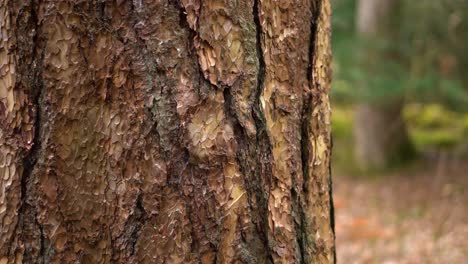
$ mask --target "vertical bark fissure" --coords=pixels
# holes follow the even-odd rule
[[[194,226],[195,226],[194,215],[195,215],[191,207],[187,205],[186,208],[189,216],[188,219],[190,226],[190,234],[192,238],[190,248],[191,248],[191,252],[194,253],[195,256],[199,264],[200,262],[201,264],[201,257],[198,250],[198,241],[195,239],[194,239],[196,236],[196,232]],[[187,201],[187,197],[186,200],[184,201]]]
[[[196,216],[197,214],[190,205],[190,201],[194,200],[192,192],[183,196],[186,206],[185,206],[188,213],[188,219],[190,227],[190,234],[192,238],[191,240],[190,247],[191,252],[195,257],[198,263],[201,263],[201,255],[199,251],[199,242],[196,238],[197,234],[195,226],[196,224]],[[195,46],[194,41],[195,36],[197,36],[197,32],[188,25],[187,18],[187,14],[180,0],[174,0],[169,2],[174,5],[179,11],[179,22],[180,26],[185,28],[189,32],[188,37],[190,47],[188,52],[190,56],[196,56],[196,50]],[[201,97],[201,87],[204,82],[210,84],[204,77],[199,63],[196,58],[197,65],[198,79],[197,91],[199,96]],[[189,160],[189,155],[187,147],[183,147],[185,156],[184,157],[185,160]],[[191,178],[193,178],[193,171],[189,169]],[[183,193],[183,190],[180,190],[180,193]]]
[[[315,215],[313,221],[304,220],[304,228],[309,231],[309,236],[305,241],[304,246],[310,247],[311,259],[319,261],[321,253],[324,249],[324,240],[328,238],[315,237],[315,232],[320,233],[321,225],[330,224],[329,250],[329,254],[332,255],[330,261],[336,262],[334,234],[334,213],[332,195],[331,167],[331,151],[332,145],[330,131],[323,135],[324,129],[324,125],[329,125],[326,111],[328,111],[328,96],[322,97],[329,90],[330,73],[328,68],[322,68],[324,62],[330,63],[329,44],[329,35],[325,41],[322,34],[329,34],[329,13],[330,3],[325,0],[313,0],[312,4],[311,41],[309,49],[309,68],[307,73],[307,77],[309,84],[310,93],[306,99],[305,112],[303,112],[303,120],[307,120],[302,124],[302,158],[303,163],[311,163],[303,167],[304,177],[304,183],[303,190],[307,195],[315,198],[306,200],[303,204],[307,210],[317,211],[317,206],[325,207],[329,206],[327,221],[318,222],[314,222],[325,216]],[[328,154],[324,154],[321,144],[323,144],[324,138],[329,138]],[[328,203],[319,204],[321,199],[325,199],[328,195]],[[328,162],[327,167],[321,167],[322,162]],[[322,192],[320,188],[328,188],[327,192]],[[321,75],[323,70],[325,70],[324,76]]]
[[[124,237],[126,241],[126,249],[129,254],[128,258],[132,258],[135,255],[138,239],[142,229],[145,224],[148,217],[142,203],[143,195],[141,188],[139,188],[133,209],[133,211],[125,222],[125,226],[124,233],[120,234],[121,235],[115,239],[118,240],[122,237]],[[137,50],[143,58],[144,63],[147,68],[148,72],[146,80],[148,83],[148,89],[152,89],[154,86],[154,77],[156,74],[155,64],[155,60],[148,50],[145,42],[141,39],[135,26],[138,21],[131,21],[135,23],[131,26],[135,29],[136,43],[128,43],[133,46],[133,50]],[[108,24],[105,20],[105,3],[103,2],[98,4],[98,13],[100,16],[100,22],[110,34],[121,42],[125,43],[123,38],[113,32],[107,25]],[[131,12],[133,13],[133,17],[137,20],[139,19],[139,14],[135,7],[135,2],[132,2],[131,7]],[[157,136],[159,136],[157,129],[151,129],[157,132]],[[112,249],[110,254],[114,255],[114,250]],[[157,127],[156,122],[153,126]]]
[[[309,180],[309,174],[310,170],[308,162],[310,155],[310,147],[308,144],[308,139],[309,131],[308,127],[311,121],[310,115],[313,108],[313,101],[314,97],[313,90],[313,77],[314,79],[313,72],[315,52],[315,45],[317,34],[317,20],[319,15],[320,9],[320,0],[318,4],[316,0],[312,0],[312,7],[311,32],[309,44],[309,51],[308,55],[309,59],[309,63],[307,71],[307,78],[309,89],[304,99],[302,118],[301,151],[302,162],[302,166],[304,177],[303,191],[308,193],[307,184],[306,184]]]
[[[41,106],[43,101],[43,91],[44,87],[42,77],[42,62],[44,58],[44,50],[39,51],[39,36],[40,28],[38,15],[38,11],[42,2],[41,0],[38,0],[36,7],[34,4],[35,0],[31,0],[31,14],[32,22],[35,26],[35,34],[33,38],[33,49],[32,53],[35,60],[33,63],[34,71],[33,83],[32,86],[35,93],[33,96],[33,102],[36,114],[34,122],[34,143],[30,152],[31,158],[33,159],[29,165],[28,178],[32,177],[33,170],[38,160],[39,150],[42,144],[41,132],[42,126],[42,111]],[[43,227],[38,220],[37,208],[34,208],[35,221],[40,230],[40,255],[43,259],[43,263],[46,263],[45,252],[45,237]],[[26,190],[26,195],[28,194],[28,190]]]
[[[304,245],[305,241],[304,237],[306,233],[305,229],[304,224],[305,215],[300,202],[301,200],[301,196],[297,190],[297,182],[296,177],[294,174],[292,178],[292,183],[293,187],[291,189],[291,194],[292,200],[291,205],[292,209],[292,215],[294,223],[296,234],[297,243],[299,247],[299,263],[306,263],[305,258],[306,260],[306,254]],[[294,220],[298,219],[300,221],[298,222]],[[297,218],[296,214],[300,217]]]
[[[255,97],[252,116],[254,120],[257,131],[257,146],[256,153],[260,152],[262,154],[256,156],[257,165],[256,169],[257,183],[257,189],[255,193],[257,200],[261,218],[261,232],[263,236],[264,247],[267,251],[267,255],[270,262],[273,263],[273,257],[270,246],[268,235],[268,203],[267,199],[269,191],[270,183],[272,177],[271,154],[271,143],[266,131],[266,120],[261,105],[260,99],[263,89],[266,72],[266,66],[263,54],[262,41],[262,26],[260,20],[260,0],[255,0],[253,7],[253,14],[256,32],[256,46],[259,65],[258,66],[257,85],[255,91]],[[262,183],[261,177],[264,176],[265,182]]]
[[[329,164],[328,172],[329,170],[328,181],[329,189],[329,193],[330,201],[329,199],[330,205],[330,211],[329,209],[330,215],[330,223],[332,232],[335,237],[335,229],[334,206],[333,197],[332,193],[333,193],[332,189],[333,185],[332,178],[331,161]],[[332,157],[333,145],[333,137],[331,134],[330,141],[331,141],[330,146],[330,157]],[[337,257],[335,252],[334,251],[333,258],[333,263],[337,263]],[[335,241],[333,244],[333,248],[335,248]]]
[[[46,263],[46,259],[45,244],[45,240],[44,229],[42,225],[39,222],[36,214],[36,220],[35,218],[36,224],[39,228],[40,238],[40,243],[39,256],[42,260],[42,263]]]
[[[142,194],[140,190],[140,193],[137,198],[135,204],[133,211],[133,213],[129,218],[126,224],[127,228],[131,229],[131,230],[128,241],[130,248],[130,257],[134,255],[135,254],[135,250],[136,244],[142,228],[144,224],[147,217],[147,215],[143,207],[142,202]]]
[[[309,43],[308,56],[309,62],[307,70],[307,81],[309,90],[304,94],[303,103],[301,130],[301,157],[303,180],[302,190],[306,195],[309,191],[307,185],[310,180],[310,173],[311,165],[309,164],[309,160],[311,153],[311,147],[309,143],[309,133],[315,133],[308,128],[311,121],[311,111],[313,111],[314,90],[313,75],[314,62],[316,51],[316,44],[318,20],[320,13],[321,6],[321,1],[311,0],[311,7],[310,36]],[[311,258],[305,248],[310,247],[310,242],[307,238],[307,226],[306,217],[303,206],[303,202],[299,201],[298,210],[299,208],[300,223],[296,223],[296,227],[301,253],[302,262],[309,262]],[[316,248],[313,244],[311,248]],[[304,201],[307,203],[311,201]]]
[[[202,263],[198,248],[198,242],[196,238],[195,224],[197,213],[190,205],[194,199],[192,193],[184,194],[183,186],[185,181],[191,181],[188,179],[184,179],[183,171],[191,173],[190,164],[188,164],[189,154],[187,149],[184,145],[184,132],[180,123],[181,121],[177,115],[177,110],[174,108],[168,110],[167,106],[172,104],[177,107],[175,94],[170,87],[164,87],[163,83],[152,79],[158,78],[164,81],[166,73],[164,69],[159,69],[156,59],[148,52],[148,58],[144,60],[150,60],[151,70],[151,86],[154,90],[155,96],[150,110],[154,124],[154,130],[157,136],[161,149],[162,158],[167,166],[167,182],[169,186],[173,186],[182,197],[188,217],[188,224],[190,228],[191,243],[190,248],[198,263]],[[186,22],[186,15],[179,1],[169,1],[169,4],[174,6],[179,12],[179,25],[184,28],[189,32],[188,39],[192,39],[195,33]],[[146,45],[144,40],[138,38],[145,50],[147,49]],[[172,136],[168,138],[168,130],[172,127],[177,129],[169,134]],[[143,11],[136,11],[139,7],[133,4],[132,6],[136,12],[145,12]],[[200,76],[200,85],[204,76]],[[199,74],[202,75],[201,70]]]
[[[236,144],[236,150],[235,159],[243,176],[243,185],[245,186],[247,195],[247,205],[252,213],[251,217],[255,227],[253,236],[260,240],[263,245],[263,252],[256,252],[265,255],[259,258],[266,257],[271,259],[267,234],[267,202],[265,196],[265,186],[262,182],[262,175],[267,174],[272,175],[267,171],[271,171],[269,162],[263,162],[270,159],[270,145],[266,134],[264,117],[260,109],[260,95],[262,91],[263,81],[265,74],[265,65],[261,45],[261,28],[258,13],[258,1],[255,1],[252,11],[256,33],[255,37],[256,43],[256,52],[258,63],[258,68],[256,74],[256,82],[253,88],[251,109],[250,113],[257,131],[255,136],[250,135],[242,120],[242,114],[236,106],[236,87],[242,86],[243,78],[237,78],[231,85],[226,85],[220,82],[213,84],[205,75],[198,59],[199,86],[204,85],[209,87],[213,90],[222,90],[224,102],[224,113],[227,121],[232,125]],[[200,34],[197,30],[191,29],[194,37],[199,37],[198,41],[203,41],[204,44],[211,46],[211,44],[200,38]],[[199,8],[200,16],[203,11],[203,1]],[[200,19],[198,19],[196,28],[199,28]],[[245,240],[246,243],[253,242]]]
[[[28,88],[29,92],[28,96],[31,103],[31,107],[33,130],[34,131],[30,149],[24,155],[22,161],[23,171],[21,175],[20,184],[21,203],[18,209],[18,219],[13,233],[12,240],[18,233],[20,227],[19,233],[22,233],[27,221],[34,221],[31,223],[37,225],[39,229],[39,243],[41,256],[45,256],[44,251],[45,238],[42,225],[38,222],[37,210],[35,204],[31,204],[35,199],[30,197],[34,183],[32,179],[35,167],[39,158],[39,153],[41,145],[41,131],[42,127],[41,120],[41,107],[43,87],[42,78],[42,62],[44,54],[39,48],[39,37],[40,27],[36,9],[39,8],[41,1],[37,1],[31,0],[29,14],[30,19],[28,21],[34,30],[34,34],[31,39],[32,40],[30,53],[32,58],[31,65],[31,71],[27,73],[22,72],[21,74],[30,75],[29,79]],[[14,249],[11,242],[9,250]],[[28,219],[28,215],[34,217],[34,219]]]

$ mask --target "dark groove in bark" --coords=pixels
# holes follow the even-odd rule
[[[33,136],[30,149],[25,151],[22,161],[23,170],[21,175],[20,184],[21,202],[18,211],[18,219],[13,234],[11,242],[18,233],[18,228],[20,234],[18,240],[24,243],[22,240],[23,236],[30,236],[30,233],[24,233],[25,225],[37,225],[40,233],[39,239],[40,253],[44,263],[45,253],[44,242],[45,240],[43,228],[38,221],[37,216],[37,210],[34,203],[35,201],[30,196],[33,191],[34,185],[33,178],[33,173],[39,157],[39,152],[41,145],[41,107],[43,85],[42,80],[42,62],[44,55],[43,50],[39,55],[39,35],[40,27],[36,9],[39,8],[41,1],[37,1],[31,0],[30,5],[28,24],[32,26],[33,33],[30,53],[32,60],[30,66],[29,72],[23,72],[19,69],[17,70],[19,74],[24,74],[29,79],[27,96],[31,102],[29,112],[32,116],[33,130]],[[21,22],[17,20],[18,25],[27,29],[28,25],[21,25]],[[27,256],[28,248],[25,248],[25,258],[34,256]],[[17,43],[17,46],[27,45],[27,43]],[[10,242],[9,256],[13,246]],[[25,40],[21,38],[16,38],[19,40]],[[20,10],[19,15],[24,10]]]
[[[264,247],[265,247],[267,256],[270,262],[274,264],[273,257],[269,243],[268,232],[268,203],[267,198],[268,196],[266,188],[269,190],[270,182],[272,177],[271,156],[271,144],[266,131],[266,122],[264,114],[261,108],[260,97],[263,90],[264,81],[266,73],[266,68],[265,61],[263,56],[262,41],[261,42],[263,32],[260,20],[260,9],[259,4],[260,0],[255,0],[253,7],[253,14],[256,31],[256,46],[259,65],[257,79],[257,85],[255,91],[255,97],[252,116],[255,122],[257,133],[256,153],[260,153],[260,155],[256,155],[256,168],[255,170],[256,182],[254,191],[257,199],[257,205],[261,214],[261,232],[263,236]],[[262,182],[262,176],[264,176],[264,182]]]
[[[307,92],[304,96],[303,101],[301,132],[301,156],[303,179],[302,191],[307,195],[309,191],[306,184],[311,180],[309,176],[310,174],[310,168],[308,163],[310,158],[311,152],[310,146],[308,140],[308,135],[310,134],[309,127],[311,120],[311,112],[313,109],[314,86],[313,79],[314,81],[313,71],[316,52],[315,47],[317,35],[317,29],[321,6],[321,1],[315,0],[311,0],[311,13],[310,32],[309,49],[308,54],[309,62],[307,70],[307,78],[309,90]],[[302,205],[299,208],[300,222],[297,227],[299,231],[298,238],[300,244],[302,261],[305,263],[311,261],[311,256],[305,252],[305,248],[312,242],[308,240],[306,236],[307,232],[306,231],[307,227],[306,218]],[[315,250],[315,245],[312,245],[313,250]]]
[[[130,257],[135,254],[135,250],[136,244],[142,228],[147,218],[147,215],[143,207],[142,202],[142,194],[140,193],[136,200],[133,214],[129,217],[127,223],[126,221],[125,230],[129,230],[128,245],[130,248]]]
[[[304,236],[306,232],[304,224],[305,215],[302,208],[301,203],[301,197],[296,187],[297,182],[295,175],[292,180],[292,186],[291,191],[290,189],[292,201],[291,200],[292,213],[291,213],[295,227],[297,243],[299,247],[299,263],[308,263],[304,260],[306,259],[305,254],[306,254],[304,246]],[[298,220],[299,222],[295,221]]]
[[[307,79],[309,87],[309,90],[304,99],[303,109],[302,116],[302,128],[301,143],[302,165],[304,177],[304,183],[303,188],[304,192],[310,191],[306,188],[306,184],[310,179],[308,178],[309,174],[309,168],[307,164],[310,152],[309,146],[307,144],[307,140],[304,144],[304,140],[307,139],[308,131],[308,125],[310,122],[310,114],[313,109],[313,84],[313,78],[314,80],[313,72],[315,53],[315,43],[317,35],[317,20],[319,15],[320,9],[320,1],[313,0],[311,8],[312,10],[311,28],[311,32],[309,46],[309,51],[308,55],[309,59],[309,63],[307,71]]]
[[[227,119],[230,120],[233,127],[233,129],[238,146],[240,148],[241,146],[244,147],[246,143],[245,140],[247,138],[247,134],[244,127],[240,123],[235,111],[234,106],[234,100],[229,87],[224,87],[223,89],[224,107],[224,111]]]
[[[263,251],[259,252],[253,252],[260,259],[266,256],[260,256],[261,254],[265,254],[268,250],[265,230],[259,228],[255,223],[262,219],[256,219],[256,210],[253,200],[255,195],[258,207],[266,209],[266,201],[262,201],[258,198],[264,192],[262,184],[260,181],[261,175],[260,163],[256,162],[257,148],[258,146],[255,138],[250,138],[237,117],[234,108],[234,99],[229,89],[223,89],[223,94],[225,102],[224,108],[227,119],[231,121],[237,144],[236,160],[239,165],[240,170],[244,178],[244,185],[247,191],[248,203],[253,223],[255,227],[255,235],[259,240],[250,241],[251,243],[262,242]],[[241,246],[241,257],[251,256],[254,249],[252,246],[259,246],[257,245],[249,245],[241,229],[241,236],[243,244]],[[249,260],[247,263],[256,263]],[[263,213],[262,215],[258,215],[258,217],[264,217]]]
[[[190,230],[191,240],[190,247],[191,251],[196,257],[198,263],[201,263],[201,256],[199,251],[196,237],[195,224],[195,214],[191,206],[190,207],[190,202],[193,198],[193,194],[191,193],[187,195],[183,195],[184,205],[187,211],[188,215],[188,219],[190,226]],[[190,55],[196,59],[196,55],[195,48],[193,40],[197,33],[192,29],[190,27],[187,21],[187,15],[184,8],[178,0],[173,0],[168,2],[176,7],[175,8],[179,10],[179,25],[184,28],[188,31],[188,39],[190,47],[188,50]],[[200,87],[202,84],[202,79],[204,79],[200,67],[197,61],[198,70],[199,74],[197,90],[199,96],[201,97],[200,92]],[[184,152],[185,156],[184,160],[188,163],[189,155],[188,151],[184,146]],[[181,194],[183,192],[182,187],[180,185],[178,188]],[[192,171],[189,167],[186,172],[192,174]],[[184,181],[188,181],[188,179],[184,179]]]
[[[36,221],[36,225],[39,227],[40,237],[40,245],[39,256],[42,260],[42,263],[46,263],[46,259],[45,244],[45,239],[43,226],[39,223],[37,219],[37,214],[35,220]]]
[[[231,93],[231,88],[239,84],[242,79],[237,79],[234,84],[230,86],[222,85],[215,85],[205,78],[204,74],[201,68],[199,60],[197,60],[199,79],[199,90],[204,84],[214,90],[219,89],[223,91],[224,105],[224,111],[226,118],[232,125],[237,145],[236,159],[238,162],[241,173],[244,175],[244,184],[246,188],[248,197],[248,204],[251,212],[259,211],[252,206],[252,196],[256,197],[257,205],[260,209],[261,213],[258,219],[252,218],[254,223],[260,220],[262,228],[255,224],[257,236],[263,243],[263,252],[256,252],[261,254],[264,253],[269,261],[273,262],[267,235],[268,223],[267,219],[268,215],[268,206],[264,187],[266,186],[262,182],[262,175],[266,174],[269,179],[271,176],[271,146],[266,131],[265,119],[262,111],[260,107],[260,96],[262,91],[265,72],[265,66],[261,44],[261,28],[258,13],[258,1],[254,2],[253,15],[256,28],[256,44],[259,67],[257,77],[257,83],[254,93],[254,100],[252,110],[252,116],[254,120],[257,132],[256,138],[249,137],[245,128],[240,121],[236,112],[234,96]],[[195,49],[193,42],[194,37],[199,33],[187,26],[191,32],[192,38],[191,44],[193,52]],[[204,6],[200,6],[201,13]],[[200,91],[198,96],[203,97]],[[181,16],[186,18],[185,13]]]
[[[328,178],[329,191],[330,203],[330,217],[331,227],[333,234],[334,237],[335,235],[335,225],[334,208],[333,195],[332,197],[333,191],[332,192],[333,187],[332,176],[331,162],[330,161],[328,169],[329,173]],[[333,254],[333,263],[337,263],[336,247],[335,240],[333,240],[333,249],[334,247]],[[333,135],[331,135],[330,140],[331,140],[330,149],[330,157],[332,157],[333,145]]]
[[[105,22],[107,18],[106,19],[105,12],[106,2],[104,1],[99,1],[97,4],[97,11],[100,19],[104,22]]]
[[[184,8],[179,0],[170,0],[169,3],[173,5],[179,12],[179,25],[184,28],[188,31],[188,43],[191,47],[188,47],[188,53],[190,57],[194,58],[196,62],[198,73],[198,79],[197,92],[199,97],[202,98],[201,87],[206,81],[203,76],[203,73],[199,64],[196,52],[194,43],[194,39],[197,34],[197,32],[190,27],[187,21],[187,14]],[[196,230],[195,229],[196,222],[197,212],[194,212],[194,207],[193,209],[190,202],[194,200],[193,191],[186,195],[184,194],[183,187],[184,183],[189,181],[189,179],[183,179],[183,182],[179,183],[178,189],[183,197],[184,205],[186,209],[188,215],[188,219],[190,227],[190,232],[191,240],[190,247],[191,251],[195,256],[197,263],[201,263],[201,255],[200,253]],[[181,145],[183,149],[185,169],[186,173],[191,175],[184,175],[187,177],[193,178],[193,169],[190,164],[188,164],[190,156],[188,150],[185,146]],[[183,139],[183,134],[178,137]]]
[[[187,198],[184,198],[184,202],[186,203],[186,209],[188,213],[188,220],[190,224],[190,228],[191,230],[190,234],[192,239],[191,240],[191,252],[196,256],[197,262],[197,263],[201,263],[201,257],[200,253],[198,249],[197,239],[195,239],[196,237],[196,233],[194,228],[195,224],[194,219],[193,219],[195,214],[194,213],[192,209],[188,204],[187,206]]]
[[[148,217],[148,216],[143,206],[143,194],[141,188],[135,202],[134,211],[125,224],[124,234],[120,234],[125,237],[126,248],[129,248],[129,258],[135,256],[137,243],[142,229]],[[140,51],[133,56],[141,56],[148,71],[146,78],[147,84],[147,89],[152,90],[155,86],[155,82],[154,80],[157,75],[156,61],[149,50],[144,40],[139,37],[138,31],[135,26],[140,18],[140,10],[137,10],[132,1],[131,11],[134,15],[134,20],[130,22],[133,23],[132,27],[135,31],[136,41],[133,45],[136,47],[131,50],[135,50]],[[156,121],[150,131],[155,131],[159,143],[161,138],[157,128],[158,126]],[[101,7],[102,9],[101,18],[104,25],[108,24],[104,17],[105,13],[105,2]],[[121,43],[127,43],[118,34],[117,37]],[[165,157],[165,152],[161,151],[162,156]],[[107,30],[113,35],[111,29]]]
[[[183,170],[189,171],[187,167],[189,155],[187,149],[182,145],[183,139],[183,132],[180,128],[180,121],[177,115],[176,104],[173,92],[171,87],[164,87],[167,80],[165,69],[158,68],[157,60],[148,47],[146,41],[140,38],[139,31],[135,29],[136,33],[136,50],[140,50],[139,56],[142,56],[148,71],[147,79],[149,92],[154,95],[153,103],[147,108],[150,113],[153,128],[151,129],[157,138],[158,143],[160,147],[160,154],[167,167],[167,186],[173,186],[181,195],[188,214],[188,219],[190,224],[192,239],[192,248],[197,239],[193,239],[194,235],[194,215],[189,205],[191,198],[183,194]],[[134,0],[131,5],[131,11],[133,14],[132,28],[136,28],[135,26],[141,19],[147,15],[145,9],[144,11]],[[179,22],[180,26],[189,30],[188,23],[184,23],[183,19],[185,16],[183,9],[178,1],[169,1],[179,12]],[[134,230],[133,237],[132,256],[135,252],[135,245],[138,241],[136,235],[142,230]],[[139,205],[143,211],[142,200]],[[143,222],[144,218],[138,221]],[[193,253],[198,253],[194,250]]]
[[[257,261],[253,261],[251,256],[254,255],[258,258],[265,259],[266,252],[268,252],[267,241],[265,241],[264,229],[259,229],[256,223],[262,215],[256,215],[257,210],[254,206],[253,198],[256,194],[257,206],[261,208],[265,207],[266,203],[260,202],[258,198],[259,194],[263,193],[262,184],[259,180],[261,177],[259,164],[256,160],[257,150],[257,143],[255,138],[249,137],[246,130],[241,124],[235,112],[234,99],[228,88],[224,88],[223,93],[225,102],[224,109],[226,116],[231,122],[235,136],[237,147],[236,160],[242,175],[244,176],[243,183],[246,189],[249,209],[250,210],[252,223],[255,228],[253,236],[259,240],[247,241],[241,228],[240,229],[242,243],[240,246],[240,257],[245,260],[244,263],[257,263]],[[255,250],[259,245],[254,245],[248,243],[262,243],[262,251],[255,252]]]

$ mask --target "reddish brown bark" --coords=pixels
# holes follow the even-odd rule
[[[0,3],[1,26],[0,67],[1,71],[0,92],[0,263],[316,263],[334,262],[334,242],[330,174],[330,137],[328,92],[330,84],[330,8],[328,0],[301,1],[296,3],[269,1],[162,1],[146,0],[124,1],[4,1]]]

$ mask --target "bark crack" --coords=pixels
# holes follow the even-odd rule
[[[29,7],[29,19],[28,24],[32,26],[33,35],[31,41],[31,47],[30,52],[32,60],[30,66],[31,68],[29,72],[19,72],[19,74],[25,74],[29,80],[28,87],[28,97],[31,103],[25,107],[31,107],[29,110],[30,117],[32,120],[32,129],[33,131],[32,142],[28,142],[30,148],[23,153],[22,164],[23,169],[20,180],[20,193],[21,201],[18,210],[18,220],[15,226],[13,234],[17,234],[17,232],[23,233],[26,225],[30,224],[37,225],[39,229],[39,247],[40,256],[43,257],[43,263],[45,256],[45,238],[42,225],[38,222],[37,209],[34,203],[30,198],[33,186],[32,177],[39,157],[39,153],[42,141],[41,136],[41,130],[42,126],[41,117],[41,109],[40,107],[42,99],[43,84],[42,77],[42,63],[44,56],[44,50],[39,51],[39,37],[40,25],[36,10],[40,7],[41,1],[37,1],[31,0]],[[9,252],[14,248],[10,245]],[[28,218],[33,216],[33,220]],[[17,229],[21,226],[21,230]],[[30,235],[28,232],[26,236]]]
[[[172,135],[177,135],[175,141],[165,142],[169,140],[165,136],[161,130],[163,129],[161,122],[167,119],[168,113],[162,114],[153,113],[156,124],[155,130],[157,131],[165,162],[168,167],[167,171],[170,184],[171,175],[175,174],[178,176],[174,181],[176,188],[182,194],[182,199],[188,214],[188,218],[190,229],[191,242],[190,243],[190,249],[196,258],[197,262],[201,263],[201,256],[199,251],[199,247],[197,239],[196,221],[197,213],[196,208],[192,208],[191,203],[194,199],[193,190],[185,194],[184,185],[190,180],[187,174],[190,173],[190,178],[193,178],[193,171],[189,161],[190,155],[188,150],[184,143],[184,133],[181,123],[176,123],[177,131]],[[187,14],[181,2],[176,0],[172,0],[168,3],[179,11],[179,25],[187,30],[187,44],[191,46],[188,49],[188,57],[195,60],[196,65],[198,65],[198,80],[197,93],[202,98],[201,87],[205,83],[210,83],[204,77],[199,64],[195,49],[194,38],[198,33],[190,27],[187,21]],[[173,101],[175,102],[174,95],[169,92],[164,94],[163,86],[161,87],[160,94],[160,98]],[[158,102],[155,100],[155,113],[158,109],[165,102]],[[176,122],[181,122],[180,118],[174,118]],[[176,109],[173,109],[176,116],[178,115]],[[175,164],[170,164],[175,161],[179,162]],[[166,74],[161,72],[161,75]]]
[[[306,184],[309,180],[309,171],[308,160],[310,157],[310,147],[307,140],[309,132],[308,126],[311,121],[311,113],[313,106],[314,88],[313,79],[314,81],[313,71],[315,55],[316,51],[315,48],[315,44],[317,36],[317,20],[319,15],[320,9],[320,1],[313,0],[311,8],[312,15],[311,24],[311,32],[309,44],[309,53],[308,51],[309,62],[307,72],[307,78],[309,89],[306,94],[304,98],[303,108],[302,115],[302,121],[301,150],[302,164],[304,180],[303,191],[307,193],[308,191]]]
[[[125,230],[129,230],[128,244],[130,248],[130,257],[135,255],[135,248],[144,223],[147,217],[147,215],[142,204],[142,195],[141,191],[136,200],[133,213],[128,219]]]
[[[45,238],[44,229],[43,227],[39,222],[37,218],[37,213],[35,218],[36,224],[39,227],[40,241],[39,257],[42,258],[42,263],[47,263],[46,259],[45,244]]]
[[[316,48],[317,30],[319,15],[320,15],[321,1],[313,0],[311,3],[311,11],[310,34],[308,56],[309,62],[307,70],[307,75],[308,89],[303,98],[303,104],[301,130],[301,157],[303,180],[302,190],[306,196],[309,192],[307,185],[310,180],[310,170],[309,161],[312,150],[308,139],[310,133],[314,133],[308,128],[312,119],[311,115],[311,111],[313,111],[314,91],[313,74],[314,62],[316,54]],[[306,217],[303,206],[305,202],[299,201],[298,207],[299,223],[296,223],[296,230],[300,231],[297,233],[301,256],[301,260],[303,263],[310,262],[311,257],[308,253],[306,249],[311,246],[314,251],[314,245],[310,245],[311,241],[307,238],[307,224]],[[311,202],[306,199],[306,203]]]
[[[263,235],[262,239],[264,243],[268,259],[272,263],[274,263],[268,236],[268,203],[267,199],[269,191],[270,183],[272,177],[271,156],[271,144],[266,131],[266,120],[261,105],[260,99],[263,89],[264,81],[266,73],[266,66],[263,54],[262,41],[262,37],[263,31],[260,18],[260,0],[255,0],[253,7],[253,15],[256,32],[256,44],[258,64],[257,82],[255,90],[255,96],[254,105],[252,109],[252,114],[255,124],[257,132],[256,147],[254,154],[256,156],[255,183],[254,185],[256,190],[250,190],[256,193],[255,194],[260,212],[261,227],[259,231]],[[260,153],[260,155],[255,154]]]
[[[331,163],[330,161],[328,168],[329,173],[328,178],[329,191],[330,211],[330,220],[331,228],[333,235],[334,237],[335,235],[335,225],[334,210],[333,193],[332,186],[333,188],[332,178]],[[330,157],[332,157],[333,143],[333,138],[331,135],[330,140],[331,140],[330,149]],[[333,250],[333,263],[337,263],[337,258],[335,250]],[[334,242],[333,248],[335,248],[335,244]]]

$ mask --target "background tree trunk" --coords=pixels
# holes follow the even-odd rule
[[[402,116],[403,98],[382,98],[375,102],[360,103],[355,108],[354,137],[355,155],[358,166],[364,169],[383,168],[393,163],[406,158],[413,152],[407,131],[407,128]],[[362,37],[371,40],[382,38],[390,39],[395,38],[398,30],[391,22],[397,20],[393,16],[397,14],[399,6],[399,0],[359,0],[357,8],[357,26],[358,34]],[[372,62],[383,57],[389,60],[398,60],[397,54],[382,54],[382,52],[370,50],[366,50],[366,56],[368,71],[375,67]]]
[[[0,263],[316,263],[334,263],[333,213],[330,172],[330,108],[328,96],[330,85],[330,6],[328,0],[303,0],[296,3],[265,0],[215,1],[182,0],[50,1],[1,0],[0,8]]]
[[[393,163],[403,159],[413,152],[409,139],[406,126],[402,114],[402,103],[391,103],[387,105],[383,103],[379,105],[369,103],[356,106],[354,133],[355,143],[355,154],[358,164],[363,168],[383,168]]]

